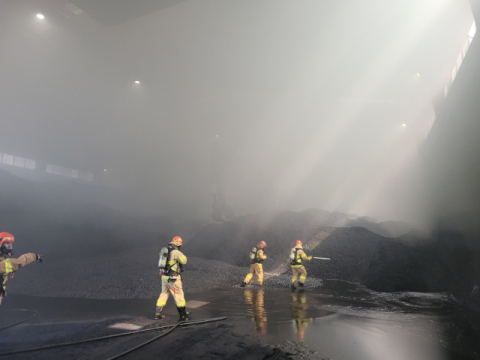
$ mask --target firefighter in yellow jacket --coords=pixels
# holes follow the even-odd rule
[[[41,254],[28,253],[23,255],[16,259],[12,258],[7,258],[13,255],[13,243],[15,240],[13,235],[9,233],[5,232],[0,232],[0,274],[2,277],[2,282],[0,288],[0,305],[2,300],[6,295],[5,286],[8,278],[7,274],[13,274],[16,270],[29,264],[35,261],[42,262],[43,258]]]
[[[190,312],[186,310],[186,302],[184,296],[183,287],[180,273],[183,271],[183,267],[187,262],[187,257],[179,250],[183,243],[182,239],[178,236],[175,236],[168,246],[168,259],[167,261],[169,270],[165,273],[162,269],[160,274],[162,281],[162,291],[157,301],[156,308],[155,319],[160,320],[166,317],[162,313],[163,308],[166,304],[170,293],[173,295],[181,321],[185,321],[190,313]]]
[[[299,279],[298,284],[301,287],[305,286],[305,284],[307,273],[305,268],[302,263],[302,259],[308,261],[312,260],[312,256],[307,256],[303,250],[302,243],[300,240],[297,240],[294,248],[292,248],[290,255],[292,274],[292,282],[291,286],[292,290],[296,288],[295,284],[299,275]]]
[[[262,264],[265,259],[267,259],[264,248],[266,247],[266,243],[262,240],[258,245],[251,250],[250,255],[250,260],[251,264],[250,267],[249,272],[246,276],[241,286],[244,287],[249,283],[255,273],[257,276],[257,281],[258,285],[263,285],[263,266]]]

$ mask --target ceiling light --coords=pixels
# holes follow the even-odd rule
[[[42,14],[40,13],[39,13],[35,16],[39,19],[42,20],[46,17]]]
[[[136,84],[140,84],[140,81],[136,80],[135,83]]]

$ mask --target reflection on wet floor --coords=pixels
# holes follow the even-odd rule
[[[264,334],[267,332],[267,314],[265,310],[264,303],[264,288],[256,290],[248,289],[244,289],[245,300],[249,307],[248,311],[249,315],[253,315],[253,319],[256,325],[257,332]]]
[[[237,333],[259,336],[267,343],[277,344],[286,340],[303,342],[319,352],[320,357],[338,360],[345,359],[367,360],[404,359],[440,360],[445,359],[477,359],[479,354],[480,321],[477,314],[468,313],[457,304],[452,297],[446,294],[395,293],[377,293],[357,285],[333,282],[321,288],[300,289],[293,292],[289,289],[264,289],[253,285],[245,289],[233,288],[216,290],[186,295],[193,308],[192,320],[196,320],[222,316],[227,316],[227,321],[235,325]],[[1,311],[14,308],[27,308],[38,311],[38,316],[29,322],[29,326],[20,325],[15,331],[3,332],[4,340],[14,343],[17,336],[27,332],[33,342],[43,327],[48,328],[45,324],[73,322],[92,323],[103,318],[117,318],[109,324],[129,324],[141,326],[153,316],[155,300],[104,300],[41,298],[13,295],[2,306]],[[165,310],[168,322],[173,323],[179,319],[174,303],[169,303]]]
[[[297,292],[293,291],[292,294],[292,318],[294,319],[297,335],[298,341],[303,342],[305,337],[305,332],[309,324],[315,321],[315,318],[307,317],[307,313],[308,305],[305,290],[301,289]]]

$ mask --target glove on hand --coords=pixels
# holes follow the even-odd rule
[[[309,255],[308,260],[312,260],[313,258],[314,257],[310,256]]]
[[[40,264],[43,260],[43,255],[41,254],[36,254],[36,261],[40,262]]]

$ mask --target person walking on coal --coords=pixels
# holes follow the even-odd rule
[[[314,257],[310,256],[307,256],[303,250],[302,243],[300,240],[297,240],[294,248],[292,248],[290,255],[292,274],[292,282],[291,286],[292,290],[296,289],[296,285],[297,277],[299,276],[298,286],[304,287],[306,279],[307,273],[305,268],[302,263],[302,259],[310,261]]]
[[[35,261],[43,262],[43,255],[39,254],[29,253],[23,255],[16,259],[14,258],[8,258],[13,255],[13,243],[15,240],[13,235],[9,233],[5,232],[0,232],[0,274],[2,277],[2,283],[0,287],[0,305],[2,300],[6,295],[6,284],[8,277],[8,273],[13,278],[14,272],[20,268],[25,266]]]
[[[249,283],[255,273],[257,276],[257,284],[261,286],[263,283],[263,267],[262,263],[267,257],[265,251],[266,243],[262,240],[257,246],[252,249],[249,256],[251,264],[249,269],[249,273],[246,276],[241,286],[244,287]]]
[[[183,267],[187,262],[187,257],[180,251],[180,247],[184,244],[180,236],[175,236],[172,241],[168,244],[168,248],[162,248],[160,255],[159,266],[162,283],[162,291],[157,301],[156,307],[155,318],[157,321],[165,318],[162,311],[169,297],[170,293],[173,295],[181,321],[185,321],[189,317],[190,312],[186,310],[186,302],[184,296],[183,287],[180,273],[183,271]]]

